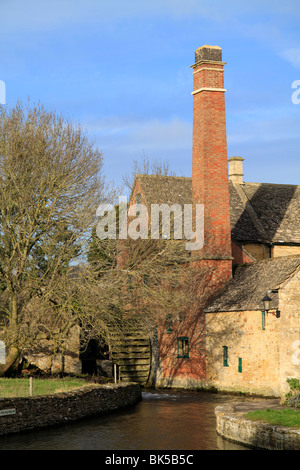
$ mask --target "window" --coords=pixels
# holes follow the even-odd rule
[[[178,340],[178,358],[189,358],[189,341],[188,337],[179,337]]]
[[[228,361],[228,348],[227,346],[223,346],[223,365],[224,367],[228,367],[229,366]]]
[[[242,373],[242,358],[238,358],[238,372],[241,373]]]
[[[166,322],[167,333],[172,333],[173,331],[173,326],[172,315],[168,314],[170,315],[167,315]]]

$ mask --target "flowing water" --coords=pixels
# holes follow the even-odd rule
[[[136,405],[128,409],[59,426],[19,434],[0,437],[0,450],[162,450],[247,450],[243,446],[228,442],[216,434],[216,424],[214,412],[215,407],[229,401],[237,401],[236,397],[192,391],[146,391],[142,393],[143,400]]]

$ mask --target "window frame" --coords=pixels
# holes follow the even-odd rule
[[[178,349],[177,354],[177,358],[189,358],[189,338],[185,336],[181,336],[177,338],[177,343]]]
[[[228,346],[223,346],[223,367],[229,367],[229,361]]]
[[[171,314],[168,314],[165,321],[166,325],[166,329],[167,333],[173,333],[173,318]]]

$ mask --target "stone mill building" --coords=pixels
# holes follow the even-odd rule
[[[221,48],[216,46],[203,46],[195,51],[195,63],[192,67],[194,77],[193,104],[193,137],[192,178],[178,177],[137,175],[131,196],[131,203],[140,200],[146,205],[166,203],[171,204],[204,204],[204,244],[199,265],[205,265],[213,274],[207,282],[210,294],[207,304],[181,326],[179,330],[166,334],[164,327],[160,328],[161,341],[157,353],[155,380],[156,386],[189,387],[214,387],[220,390],[239,391],[270,396],[281,396],[288,388],[286,380],[289,376],[300,378],[300,185],[248,183],[243,170],[244,159],[238,155],[228,158],[227,150],[224,75],[224,65]],[[178,344],[183,341],[186,353],[178,355]],[[174,347],[163,348],[166,342]],[[269,305],[262,301],[269,298]]]
[[[200,258],[195,263],[212,275],[204,278],[205,286],[209,294],[204,304],[173,329],[167,329],[165,324],[159,325],[157,341],[145,344],[146,356],[146,366],[142,381],[144,385],[163,387],[213,387],[219,390],[238,391],[269,396],[282,396],[287,390],[287,378],[293,377],[300,378],[300,186],[295,185],[248,182],[243,169],[244,158],[237,156],[227,156],[227,149],[224,74],[224,65],[221,47],[204,45],[195,51],[195,62],[191,67],[194,78],[193,101],[193,132],[192,177],[136,175],[129,204],[139,201],[149,207],[153,204],[204,204],[204,242]],[[75,355],[71,366],[80,369],[80,357]],[[123,376],[120,380],[131,380],[135,378]]]

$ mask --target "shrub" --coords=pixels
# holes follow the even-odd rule
[[[299,379],[295,378],[288,378],[287,381],[290,387],[290,391],[286,394],[286,400],[285,404],[288,406],[293,407],[299,407],[300,409],[300,383]]]

